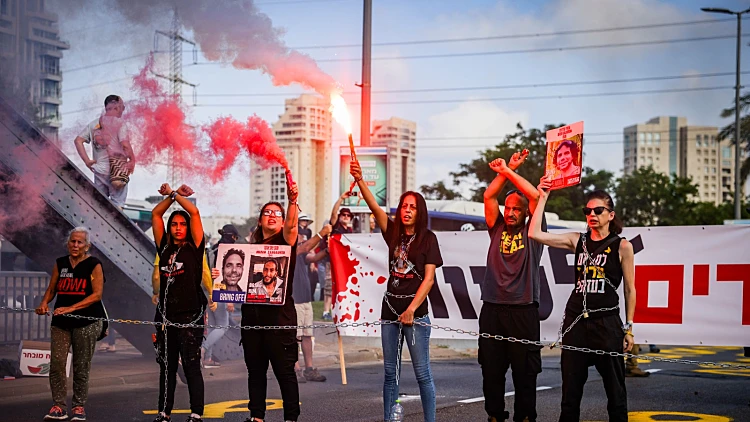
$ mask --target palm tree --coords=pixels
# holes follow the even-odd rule
[[[740,96],[740,112],[742,116],[740,117],[741,141],[743,142],[746,153],[750,153],[750,127],[750,94],[750,92]],[[734,120],[732,123],[722,128],[718,135],[719,141],[726,139],[731,139],[733,144],[737,143],[734,141],[735,127]],[[750,174],[750,154],[746,154],[746,157],[741,164],[740,174],[742,182],[746,180]],[[734,105],[721,111],[721,117],[724,118],[734,117],[736,109]]]

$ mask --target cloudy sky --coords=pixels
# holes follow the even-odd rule
[[[549,0],[505,1],[375,0],[373,10],[373,91],[424,90],[420,92],[373,93],[372,119],[396,116],[417,122],[417,185],[449,179],[448,173],[475,156],[477,150],[493,144],[515,130],[517,122],[529,127],[584,120],[587,136],[585,165],[619,173],[622,168],[622,128],[661,115],[686,116],[689,124],[723,126],[731,121],[719,117],[720,110],[733,102],[736,20],[728,16],[702,13],[700,7],[724,7],[738,10],[748,5],[745,1],[685,0]],[[154,49],[154,30],[169,29],[171,16],[157,11],[139,20],[116,6],[121,0],[50,0],[48,5],[60,14],[61,36],[72,45],[63,58],[63,138],[69,157],[80,163],[71,144],[78,128],[96,116],[105,95],[115,93],[132,100],[130,77],[142,67],[149,52]],[[269,19],[286,45],[314,58],[321,68],[354,94],[360,76],[362,2],[357,0],[261,0],[255,4]],[[197,84],[197,106],[189,106],[190,122],[199,126],[219,116],[231,115],[241,120],[254,113],[272,123],[283,113],[283,99],[306,91],[300,86],[276,87],[264,73],[210,62],[199,52],[197,63],[185,52],[183,78]],[[197,198],[204,214],[249,215],[248,163],[240,163],[212,198]],[[153,194],[166,176],[166,166],[149,169],[138,169],[131,181],[130,197],[141,199]],[[750,35],[743,44],[743,68],[750,73]],[[193,104],[193,89],[186,87],[183,92],[184,102]],[[334,130],[334,148],[345,141],[341,130]],[[460,42],[418,43],[413,41],[468,39]],[[161,53],[158,63],[166,74],[166,55]],[[348,102],[359,102],[358,94],[346,95]],[[158,47],[163,51],[168,44],[161,38]],[[351,113],[357,117],[360,109],[353,104]]]

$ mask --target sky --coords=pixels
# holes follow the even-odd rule
[[[527,129],[552,124],[585,121],[584,165],[620,174],[623,166],[622,128],[662,115],[687,117],[689,125],[724,126],[732,120],[719,118],[720,110],[733,104],[736,37],[736,20],[726,15],[702,13],[700,7],[747,8],[747,2],[702,0],[553,0],[513,1],[373,0],[372,119],[403,118],[417,122],[417,186],[450,179],[449,173],[474,158],[479,150],[498,143],[520,123]],[[129,77],[139,72],[151,50],[168,48],[164,37],[155,45],[155,29],[169,30],[172,17],[162,13],[138,24],[126,18],[114,4],[121,0],[48,0],[48,6],[60,15],[61,37],[72,45],[60,63],[64,72],[61,140],[70,159],[83,168],[72,143],[81,126],[97,117],[105,96],[114,92],[130,100],[134,96]],[[355,0],[261,0],[255,4],[271,21],[286,45],[314,58],[320,67],[344,87],[348,103],[358,103],[361,72],[362,1]],[[226,64],[211,63],[198,51],[196,65],[186,44],[183,60],[183,79],[198,85],[194,93],[190,86],[182,89],[191,124],[199,126],[223,115],[243,120],[254,113],[273,124],[283,112],[284,100],[306,91],[300,86],[276,87],[267,74],[254,70],[237,70]],[[195,188],[202,214],[249,216],[249,162],[239,162],[226,180],[201,197],[201,185]],[[135,169],[128,196],[138,200],[154,194],[167,176],[166,165]],[[750,72],[750,36],[743,38],[742,70]],[[342,129],[334,128],[333,151],[346,142]],[[471,42],[409,43],[404,42],[470,38]],[[358,136],[359,106],[352,104],[355,140]],[[157,66],[167,74],[167,54],[157,53]],[[653,77],[683,77],[648,81],[615,82]],[[426,92],[380,93],[376,91],[410,89]],[[610,30],[571,34],[574,30]],[[639,29],[615,30],[636,25]],[[606,45],[602,48],[570,48]],[[693,76],[719,73],[725,76]],[[654,43],[665,40],[682,40],[678,42]],[[337,162],[331,172],[338,175]],[[722,22],[697,22],[718,19]],[[660,24],[693,23],[665,26]]]

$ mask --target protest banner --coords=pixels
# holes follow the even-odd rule
[[[632,243],[635,251],[635,280],[636,294],[635,333],[638,343],[720,346],[746,346],[750,337],[750,246],[750,226],[691,226],[687,227],[670,227],[626,228],[622,235]],[[437,232],[444,264],[436,273],[435,283],[428,296],[431,321],[435,324],[470,331],[478,331],[478,318],[482,304],[480,297],[490,239],[486,232]],[[334,279],[334,320],[341,322],[374,322],[379,320],[382,299],[388,277],[387,247],[381,235],[351,234],[344,237],[333,236],[329,243]],[[573,254],[566,250],[545,247],[540,270],[540,296],[541,340],[551,342],[556,340],[566,303],[574,286]],[[379,336],[379,326],[340,327],[341,334],[351,336]],[[472,339],[471,335],[433,329],[430,337]],[[624,293],[619,286],[620,314],[624,317]],[[558,233],[570,230],[549,230]]]

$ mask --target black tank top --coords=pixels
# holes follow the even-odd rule
[[[92,273],[96,266],[102,263],[96,258],[91,256],[80,262],[73,269],[68,255],[55,260],[58,270],[58,279],[55,289],[56,295],[55,308],[72,306],[93,294],[91,279]],[[52,316],[51,325],[60,328],[69,329],[85,327],[96,321],[76,318],[68,316]],[[92,304],[85,308],[73,312],[70,314],[93,317],[106,317],[101,301]]]
[[[580,237],[576,247],[575,256],[575,274],[577,283],[569,298],[566,308],[566,316],[573,318],[583,313],[583,293],[585,288],[586,296],[586,307],[589,317],[593,318],[619,314],[619,310],[597,311],[595,310],[606,308],[614,308],[619,306],[619,296],[616,290],[622,282],[623,274],[619,253],[620,240],[618,235],[613,233],[601,240],[597,241],[591,240],[590,232],[585,235],[586,248],[588,254],[584,253],[583,236]],[[607,244],[602,250],[602,245]],[[591,258],[586,259],[587,254]]]

